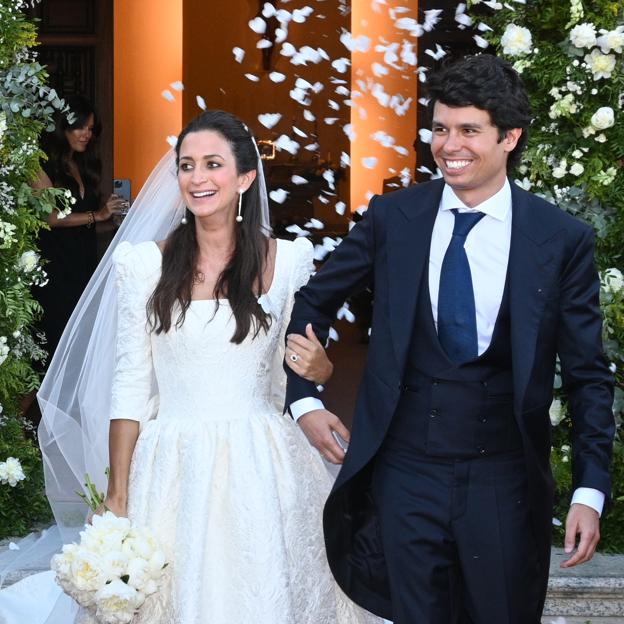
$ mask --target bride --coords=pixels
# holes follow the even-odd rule
[[[123,226],[111,256],[113,281],[97,274],[74,315],[39,395],[44,416],[40,437],[46,460],[47,487],[60,526],[76,513],[67,491],[86,473],[101,469],[102,405],[110,415],[109,453],[110,471],[105,506],[154,532],[170,563],[163,588],[148,598],[133,621],[137,624],[228,624],[237,623],[280,624],[366,623],[380,621],[350,602],[333,581],[325,556],[320,513],[332,481],[321,459],[289,416],[282,414],[284,383],[282,361],[285,333],[295,292],[306,282],[312,269],[312,247],[307,240],[284,241],[269,238],[266,189],[256,145],[246,126],[229,113],[208,110],[189,124],[180,135],[174,153],[180,197],[155,218],[144,200],[133,207],[137,221]],[[312,338],[297,364],[316,383],[324,382],[331,366]],[[117,322],[102,310],[109,282],[115,282]],[[146,240],[129,232],[141,222],[147,231],[166,233],[164,240]],[[106,353],[110,353],[111,333],[116,334],[113,377],[107,378]],[[153,200],[167,203],[167,191],[156,184]],[[81,436],[82,454],[70,441]],[[85,324],[91,326],[88,339],[80,336]]]

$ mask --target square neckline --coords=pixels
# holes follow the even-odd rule
[[[283,246],[284,240],[276,237],[276,249],[273,272],[271,282],[268,289],[257,297],[258,301],[261,297],[266,297],[270,298],[271,291],[273,290],[277,280],[278,273],[280,269],[281,261],[278,261],[282,255],[280,250]],[[219,302],[220,305],[224,303],[229,305],[229,298],[209,298],[207,299],[191,299],[189,303],[202,302]],[[162,268],[162,259],[163,255],[161,250],[156,241],[150,241],[153,245],[160,258],[161,264],[161,270]]]

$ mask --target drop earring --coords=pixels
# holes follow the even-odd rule
[[[241,190],[239,191],[238,210],[236,218],[236,222],[240,223],[243,221],[242,212],[242,202],[243,192],[245,192]]]
[[[182,218],[180,223],[183,225],[185,225],[188,223],[188,219],[186,213],[187,209],[185,208],[183,217]]]

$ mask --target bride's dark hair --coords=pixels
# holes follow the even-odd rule
[[[269,330],[270,318],[258,303],[258,295],[263,292],[263,275],[268,252],[268,236],[262,231],[261,204],[258,175],[243,196],[242,222],[236,224],[236,235],[235,248],[230,260],[218,279],[213,293],[219,307],[219,298],[227,298],[237,325],[230,341],[239,345],[253,329],[253,337],[257,336],[261,329]],[[169,331],[172,325],[172,316],[175,306],[179,306],[179,313],[174,326],[180,327],[183,323],[191,301],[193,282],[196,273],[198,250],[194,215],[187,209],[186,216],[188,223],[179,225],[167,238],[163,253],[161,277],[147,304],[147,310],[152,330],[158,333]],[[207,130],[217,132],[229,143],[234,155],[238,174],[257,170],[258,156],[249,130],[237,117],[224,111],[210,110],[201,114],[187,125],[179,135],[176,147],[176,167],[179,163],[180,147],[187,134]]]

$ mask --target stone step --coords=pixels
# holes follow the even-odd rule
[[[549,624],[553,622],[564,624],[558,617],[565,618],[565,624],[594,624],[611,623],[624,624],[624,555],[609,555],[597,553],[591,561],[576,568],[568,569],[560,569],[560,563],[568,557],[561,548],[553,548],[552,552],[548,592],[542,623]]]

